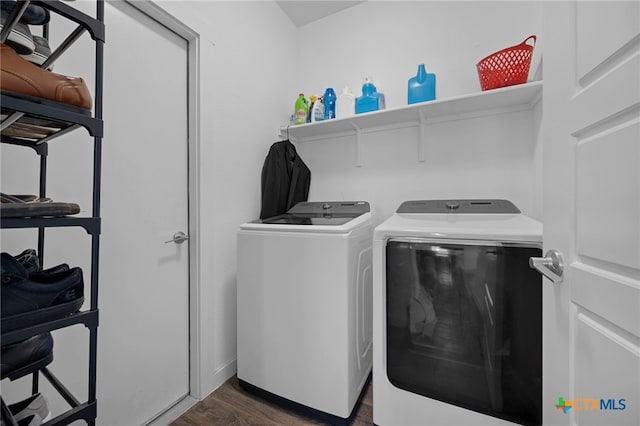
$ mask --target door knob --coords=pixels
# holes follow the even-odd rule
[[[174,234],[172,239],[164,242],[166,243],[170,243],[172,242],[177,244],[181,244],[190,238],[189,237],[189,236],[184,233],[185,232],[179,231]]]
[[[546,256],[541,258],[535,257],[531,257],[529,260],[529,266],[542,274],[549,279],[552,283],[557,284],[561,283],[563,279],[563,260],[562,255],[557,249],[551,249],[544,255]]]

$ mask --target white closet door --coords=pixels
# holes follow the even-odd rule
[[[106,426],[127,426],[144,424],[186,396],[189,390],[189,243],[167,243],[177,231],[189,233],[188,212],[187,77],[188,45],[183,38],[123,1],[105,3],[105,21],[106,25],[104,103],[105,134],[103,166],[103,220],[101,253],[100,296],[101,315],[99,331],[98,424]]]
[[[558,285],[544,279],[544,373],[543,414],[544,424],[610,425],[640,425],[640,52],[640,2],[578,2],[545,2],[543,20],[545,27],[543,118],[544,144],[544,250],[558,249],[564,256],[564,281]]]

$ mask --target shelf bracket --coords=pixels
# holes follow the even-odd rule
[[[356,167],[362,167],[361,154],[361,139],[360,137],[361,131],[360,127],[359,127],[353,123],[350,123],[353,128],[354,128],[355,132],[356,154]]]
[[[80,24],[58,47],[55,51],[51,53],[47,59],[40,66],[41,69],[46,69],[52,64],[86,31]]]
[[[49,141],[54,138],[71,132],[81,127],[79,124],[75,124],[66,128],[44,138],[39,140],[36,144],[36,147],[40,145]]]
[[[418,157],[418,162],[425,162],[426,137],[426,124],[427,126],[426,118],[422,110],[419,111],[418,139],[417,143]]]

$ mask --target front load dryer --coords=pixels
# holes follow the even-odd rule
[[[374,230],[373,420],[376,425],[492,425],[511,424],[540,425],[542,416],[542,276],[529,267],[529,257],[541,257],[542,223],[522,214],[511,202],[504,200],[430,200],[404,202],[392,216]]]
[[[312,414],[333,421],[349,418],[370,374],[372,358],[372,223],[369,202],[300,202],[286,213],[278,216],[243,224],[238,232],[237,304],[238,378],[244,388],[286,403],[292,403]]]

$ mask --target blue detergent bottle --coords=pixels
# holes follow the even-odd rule
[[[336,101],[337,97],[333,88],[330,87],[325,90],[323,97],[324,103],[324,120],[333,119],[337,117],[335,111]]]
[[[364,83],[362,87],[362,96],[356,98],[355,107],[355,113],[358,114],[374,111],[385,108],[385,101],[384,94],[379,93],[369,77],[365,77]]]
[[[436,75],[432,73],[427,73],[424,64],[420,64],[418,67],[417,75],[408,80],[408,104],[411,104],[428,101],[435,100]]]

